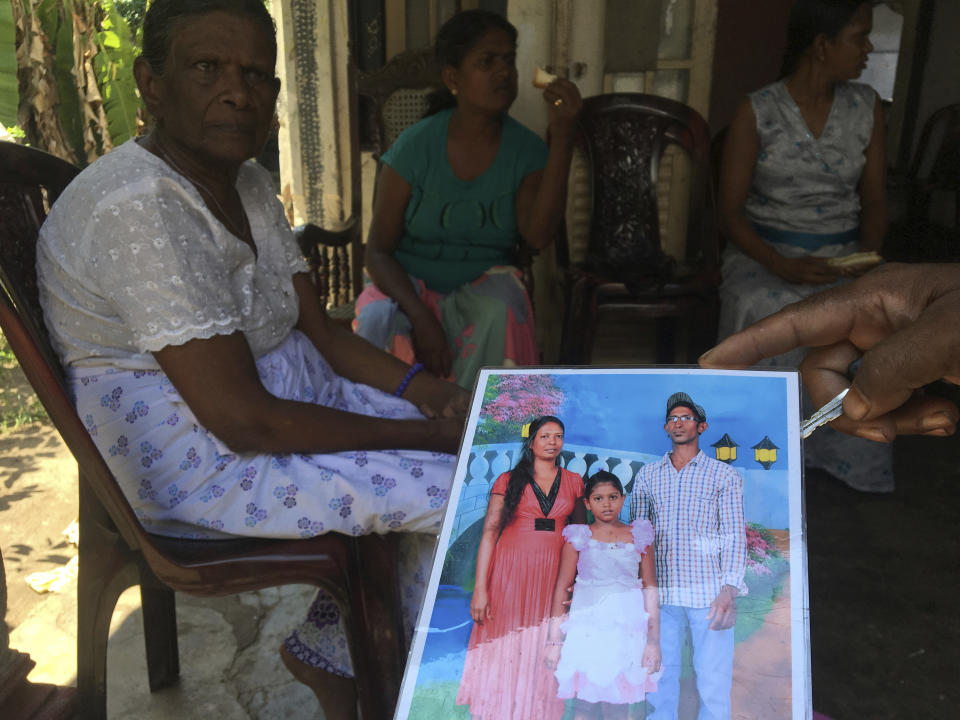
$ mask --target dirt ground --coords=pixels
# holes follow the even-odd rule
[[[41,597],[25,583],[26,576],[33,572],[50,570],[65,565],[76,553],[76,548],[68,543],[61,533],[77,515],[76,463],[51,424],[37,422],[0,432],[0,548],[2,552],[8,593],[7,625],[12,630],[25,618]]]

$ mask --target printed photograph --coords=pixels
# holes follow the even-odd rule
[[[753,718],[767,720],[807,718],[811,712],[806,562],[803,532],[798,380],[796,372],[642,368],[536,369],[481,371],[425,601],[415,634],[396,717],[402,719],[524,720]]]

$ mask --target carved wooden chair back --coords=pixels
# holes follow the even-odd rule
[[[709,165],[710,139],[707,124],[692,108],[667,98],[637,93],[614,93],[586,98],[581,116],[579,139],[590,169],[592,213],[586,260],[586,268],[626,281],[658,283],[667,282],[703,260],[715,260],[715,248],[708,247],[710,238],[704,227],[705,204],[709,196]],[[666,149],[671,144],[678,146],[690,157],[691,175],[685,256],[678,263],[663,251],[659,212],[658,181],[660,163]]]
[[[326,588],[340,604],[348,630],[364,718],[392,718],[406,654],[400,619],[394,544],[379,536],[351,538],[333,533],[305,540],[261,540],[249,538],[209,541],[180,540],[150,535],[143,529],[75,410],[64,385],[62,369],[49,343],[38,301],[35,261],[37,235],[49,205],[77,173],[77,168],[44,152],[0,141],[0,327],[49,416],[77,461],[79,470],[78,683],[81,717],[96,720],[106,718],[106,653],[111,616],[119,595],[128,587],[140,584],[150,691],[173,685],[179,673],[174,590],[210,597],[293,583],[313,584]]]
[[[423,118],[429,107],[428,96],[441,86],[440,69],[435,60],[432,47],[403,51],[395,56],[379,69],[359,74],[357,84],[362,126],[368,128],[369,140],[362,145],[362,149],[372,151],[377,161],[403,131]]]
[[[685,356],[696,357],[696,348],[712,342],[716,324],[719,259],[710,170],[710,138],[707,123],[693,108],[663,97],[636,93],[613,93],[585,98],[579,122],[578,143],[586,160],[591,212],[585,259],[567,268],[569,294],[561,360],[565,362],[589,362],[599,313],[605,308],[657,319],[657,362],[673,362],[677,319],[686,318],[695,324],[688,331],[689,346]],[[680,258],[664,251],[658,190],[661,162],[669,146],[677,146],[690,160],[689,193],[685,199],[686,243]]]
[[[363,289],[363,261],[362,184],[357,119],[356,68],[351,57],[347,67],[349,115],[349,142],[351,203],[350,214],[344,227],[337,230],[326,229],[311,223],[295,227],[294,232],[301,249],[309,264],[311,277],[320,294],[321,302],[332,319],[348,327],[353,316],[355,298]]]

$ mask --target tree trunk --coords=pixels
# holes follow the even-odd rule
[[[59,94],[56,81],[51,43],[44,31],[37,10],[42,0],[11,0],[15,25],[19,94],[18,123],[24,131],[29,144],[75,164],[77,161],[59,116]],[[58,10],[62,13],[62,2],[57,0]]]

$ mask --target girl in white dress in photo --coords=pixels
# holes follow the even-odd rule
[[[574,720],[597,718],[605,720],[627,720],[630,703],[642,702],[648,692],[654,692],[660,674],[659,609],[654,558],[649,551],[655,538],[651,522],[638,518],[629,526],[618,519],[626,497],[620,480],[610,472],[598,471],[585,482],[584,504],[594,517],[591,525],[568,525],[563,532],[566,542],[562,552],[554,594],[550,632],[544,662],[556,672],[560,698],[577,698]],[[569,614],[563,619],[569,603]]]

